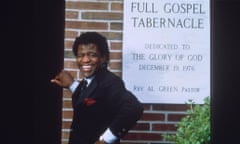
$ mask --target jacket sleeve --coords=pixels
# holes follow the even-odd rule
[[[141,117],[144,109],[143,106],[137,98],[129,91],[122,85],[124,84],[120,84],[120,86],[116,88],[117,87],[113,86],[111,87],[115,89],[114,91],[115,91],[113,95],[110,97],[115,99],[112,103],[112,107],[116,109],[117,110],[114,118],[109,127],[113,134],[119,138],[123,137],[136,123]]]

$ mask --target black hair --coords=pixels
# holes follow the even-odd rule
[[[99,51],[101,56],[106,56],[106,64],[108,64],[109,60],[109,54],[110,54],[108,45],[107,40],[105,37],[96,32],[84,32],[86,33],[82,33],[80,36],[76,37],[76,38],[73,45],[73,49],[72,49],[75,56],[77,56],[78,46],[81,44],[85,44],[83,45],[90,44],[95,44],[97,46],[98,50]]]

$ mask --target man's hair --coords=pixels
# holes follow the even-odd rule
[[[76,38],[73,45],[73,49],[72,49],[75,56],[77,56],[78,46],[81,44],[87,45],[88,44],[95,44],[97,46],[98,50],[99,51],[101,56],[106,56],[106,65],[108,64],[109,60],[109,49],[107,41],[105,37],[96,32],[84,32],[86,33],[82,33],[79,37],[76,37]]]

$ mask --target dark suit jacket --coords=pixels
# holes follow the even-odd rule
[[[69,138],[70,144],[93,144],[99,137],[109,127],[112,133],[120,139],[135,125],[137,120],[139,120],[142,115],[143,111],[143,106],[131,92],[126,89],[122,80],[111,72],[104,68],[100,70],[87,88],[81,93],[78,87],[72,96],[73,100],[73,106],[74,110],[73,121],[71,127],[70,140]],[[75,98],[80,95],[79,99]]]

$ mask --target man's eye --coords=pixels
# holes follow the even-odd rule
[[[77,56],[78,58],[82,58],[86,56],[89,57],[97,57],[97,54],[95,53],[89,53],[85,54],[78,54]]]
[[[91,57],[97,57],[97,54],[95,53],[89,53],[88,55]]]
[[[77,57],[79,58],[84,57],[84,54],[78,54]]]

